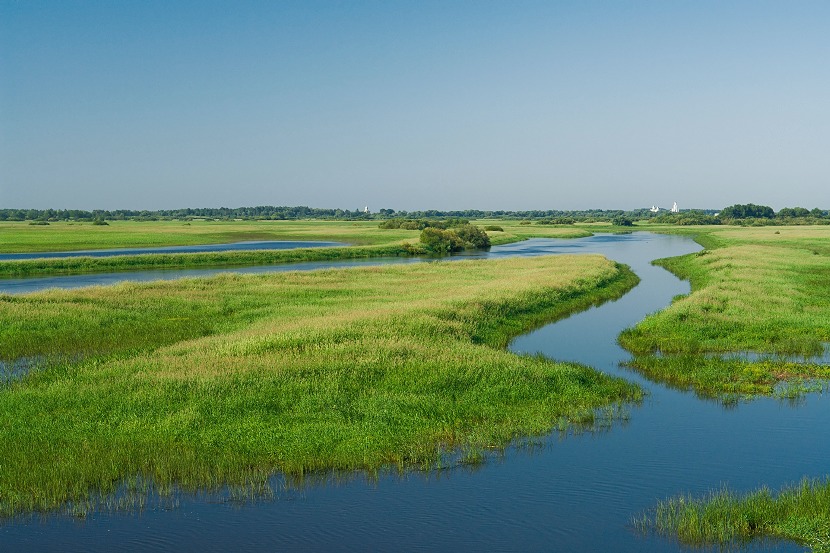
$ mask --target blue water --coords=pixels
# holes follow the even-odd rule
[[[276,250],[302,248],[344,246],[348,244],[337,242],[303,241],[244,241],[234,243],[180,246],[172,246],[145,248],[130,248],[83,250],[56,252],[15,253],[0,253],[0,261],[46,258],[92,257],[106,257],[122,255],[157,254],[188,253],[263,250]]]
[[[129,513],[97,513],[81,521],[60,515],[20,518],[0,528],[0,550],[74,551],[340,551],[377,550],[414,551],[681,551],[679,544],[660,537],[639,535],[630,520],[663,498],[681,493],[701,494],[725,484],[740,492],[765,484],[775,488],[807,477],[830,474],[830,405],[824,395],[812,394],[796,406],[768,398],[728,407],[650,381],[619,365],[629,357],[615,342],[619,331],[664,306],[676,295],[689,292],[688,284],[649,264],[651,259],[696,251],[699,247],[686,238],[639,233],[570,240],[531,240],[475,254],[479,257],[596,252],[630,265],[643,281],[625,297],[536,330],[513,341],[509,349],[518,352],[541,352],[552,358],[577,361],[639,383],[650,393],[642,406],[630,408],[630,419],[602,432],[539,437],[534,447],[512,447],[478,467],[382,476],[373,480],[357,474],[342,481],[332,477],[295,489],[278,489],[277,498],[237,502],[216,494],[200,497],[180,496],[173,507],[162,506]],[[754,543],[741,550],[802,551],[797,545],[781,542],[769,544]]]

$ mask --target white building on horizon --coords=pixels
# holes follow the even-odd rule
[[[679,210],[677,202],[674,202],[671,211],[673,213],[679,213]]]

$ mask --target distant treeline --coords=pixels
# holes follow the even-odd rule
[[[420,222],[426,219],[520,219],[538,224],[565,225],[580,222],[613,222],[617,224],[647,220],[660,223],[686,225],[713,224],[830,224],[827,210],[796,207],[781,209],[777,214],[771,207],[752,204],[737,204],[720,210],[684,210],[678,213],[671,213],[664,210],[655,213],[646,208],[631,210],[531,210],[527,211],[477,210],[444,211],[436,210],[414,211],[396,211],[392,209],[381,209],[376,212],[366,212],[360,209],[352,210],[315,208],[304,206],[265,206],[230,208],[191,208],[167,210],[110,210],[0,209],[0,221],[28,221],[45,223],[51,221],[160,220],[191,220],[195,219],[214,220],[287,220],[310,219],[333,220],[392,220],[419,221],[420,229],[425,228]]]

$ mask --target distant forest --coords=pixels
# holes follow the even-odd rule
[[[648,220],[653,222],[684,225],[707,224],[749,224],[758,225],[781,224],[830,224],[830,217],[827,210],[796,207],[782,209],[776,213],[771,207],[752,204],[737,204],[720,210],[681,210],[678,214],[662,210],[656,213],[647,208],[632,210],[587,210],[573,211],[551,210],[509,211],[470,210],[450,211],[431,210],[421,211],[396,211],[392,209],[382,209],[375,211],[312,208],[304,206],[265,206],[230,208],[192,208],[150,211],[144,210],[110,210],[0,209],[0,221],[27,221],[43,224],[53,221],[158,220],[298,220],[302,219],[343,220],[429,219],[444,218],[485,219],[519,219],[540,224],[573,224],[577,222],[608,222],[627,227],[637,221]]]

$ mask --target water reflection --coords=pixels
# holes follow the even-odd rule
[[[0,253],[0,261],[51,258],[89,257],[108,257],[122,255],[190,253],[266,250],[276,250],[302,248],[346,246],[347,244],[339,242],[321,241],[243,241],[231,243],[216,244],[130,248],[103,249],[54,252],[16,253]]]

